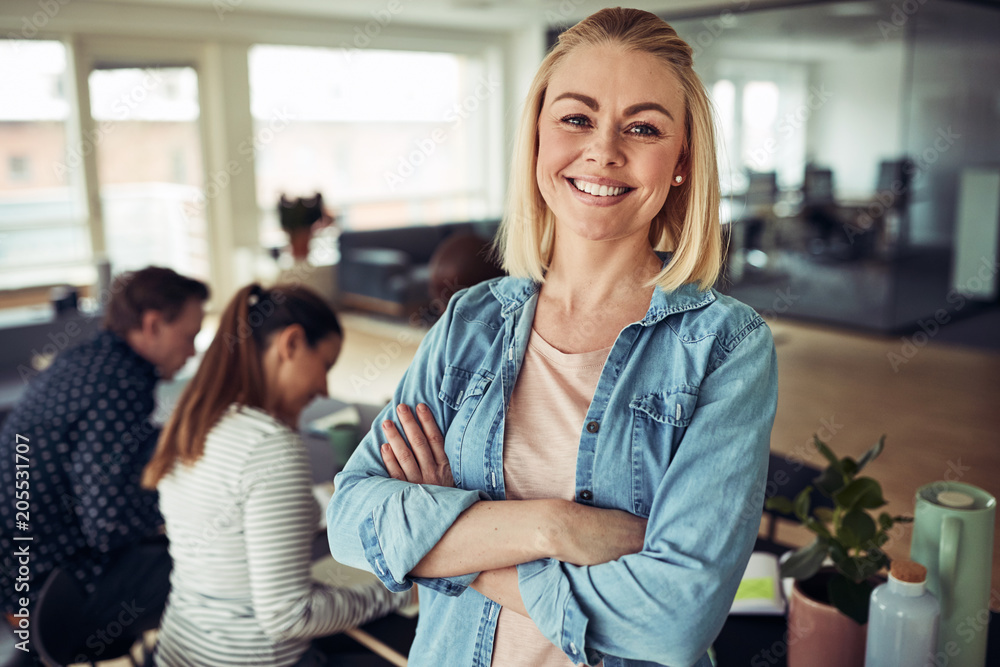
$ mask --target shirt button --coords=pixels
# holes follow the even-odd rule
[[[589,433],[593,434],[598,432],[600,427],[598,421],[591,421],[586,425],[586,429]]]
[[[589,501],[593,499],[593,495],[592,491],[588,490],[584,490],[580,492],[580,497],[582,500]]]

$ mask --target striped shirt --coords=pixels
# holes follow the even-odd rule
[[[159,483],[160,507],[165,520],[173,564],[170,593],[156,648],[157,666],[293,665],[308,648],[310,638],[332,634],[384,615],[410,602],[410,594],[391,594],[378,581],[356,588],[334,588],[310,579],[311,544],[319,521],[319,509],[312,494],[309,464],[304,445],[294,432],[260,410],[233,405],[208,434],[203,455],[193,466],[180,464]]]

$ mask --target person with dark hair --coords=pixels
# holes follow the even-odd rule
[[[324,664],[308,639],[328,635],[384,615],[409,603],[411,595],[390,593],[377,581],[363,587],[338,589],[310,580],[311,546],[320,512],[312,493],[310,469],[305,447],[295,430],[301,411],[314,397],[327,395],[327,375],[340,353],[343,335],[336,315],[320,297],[306,288],[280,285],[267,290],[254,283],[240,290],[226,308],[217,332],[194,378],[183,392],[142,478],[145,487],[158,489],[174,564],[170,593],[154,657],[157,666],[269,665],[275,666]]]
[[[429,297],[443,308],[457,291],[503,275],[503,271],[491,258],[491,242],[475,234],[462,232],[450,235],[437,246],[429,262]]]
[[[167,595],[170,561],[160,531],[162,524],[155,493],[140,489],[140,474],[152,454],[159,430],[151,419],[155,406],[154,391],[158,380],[172,377],[195,352],[194,340],[201,327],[209,287],[166,268],[150,267],[117,276],[111,286],[103,329],[96,337],[62,354],[28,385],[25,394],[0,428],[0,550],[4,559],[0,572],[2,609],[10,621],[26,606],[30,612],[47,577],[57,567],[74,576],[88,598],[84,612],[96,631],[105,628],[122,613],[122,603],[133,606],[132,622],[155,627]],[[15,549],[27,543],[16,537],[31,537],[27,581],[20,579],[19,564],[12,560]],[[24,460],[15,457],[15,442],[28,445]],[[28,499],[29,509],[20,516],[15,500]],[[81,648],[91,632],[80,634]]]

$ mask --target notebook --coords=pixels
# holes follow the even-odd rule
[[[743,576],[729,614],[758,615],[783,615],[785,611],[785,599],[781,589],[778,557],[766,552],[753,552]]]

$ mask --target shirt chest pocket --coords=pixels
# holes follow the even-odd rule
[[[459,473],[462,463],[463,443],[473,418],[495,376],[491,372],[483,370],[470,371],[456,366],[447,366],[439,388],[438,399],[454,412],[445,434],[445,448],[454,472]],[[477,434],[481,448],[486,439],[486,432]]]
[[[698,388],[684,385],[667,392],[658,392],[636,396],[629,404],[632,424],[631,435],[632,497],[633,512],[643,517],[648,517],[654,494],[666,472],[673,454],[692,419],[698,400]]]
[[[448,366],[445,371],[437,397],[445,404],[455,410],[460,410],[464,402],[468,400],[477,400],[483,395],[493,379],[494,375],[486,371],[470,371],[454,366]]]

